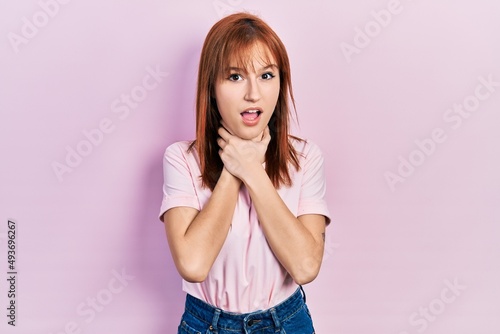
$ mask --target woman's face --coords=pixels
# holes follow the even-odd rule
[[[219,112],[229,132],[243,139],[259,139],[268,123],[274,111],[279,96],[280,86],[279,70],[276,64],[276,61],[272,55],[265,47],[260,44],[255,44],[251,49],[250,63],[246,70],[237,66],[235,62],[230,62],[229,67],[229,73],[224,77],[217,81],[215,88],[215,96]],[[269,63],[265,63],[263,59],[269,59]]]

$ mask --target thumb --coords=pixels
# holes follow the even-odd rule
[[[271,139],[270,131],[268,126],[264,129],[263,134],[261,141],[265,143],[265,144],[269,144],[269,143]]]

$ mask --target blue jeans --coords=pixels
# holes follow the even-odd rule
[[[300,287],[287,299],[281,303],[271,308],[266,310],[243,314],[227,312],[206,303],[188,294],[186,298],[185,310],[178,328],[178,334],[251,334],[263,334],[267,333],[280,334],[314,334],[314,330],[311,315],[305,303],[305,295]]]

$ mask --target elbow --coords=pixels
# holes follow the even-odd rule
[[[299,266],[290,274],[295,283],[299,285],[303,285],[307,284],[311,282],[318,276],[321,265],[321,261],[311,261],[306,259],[303,264]]]
[[[192,272],[187,272],[183,271],[185,272],[180,272],[181,277],[186,281],[192,283],[200,283],[204,281],[206,279],[207,275],[202,274],[204,273]]]
[[[297,275],[293,276],[292,277],[295,283],[299,285],[303,285],[307,284],[311,282],[317,277],[318,273],[318,272],[314,273],[305,273],[301,275]]]
[[[178,271],[182,278],[188,282],[193,283],[201,283],[207,278],[209,270],[208,270],[201,265],[191,262],[189,263],[178,264],[177,267]]]
[[[201,275],[197,274],[187,273],[181,273],[181,277],[186,281],[190,283],[202,283],[206,278],[206,276]]]

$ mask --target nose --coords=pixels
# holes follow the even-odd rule
[[[256,80],[254,79],[252,80],[248,80],[245,94],[244,99],[247,101],[253,102],[258,101],[261,97],[260,89]]]

